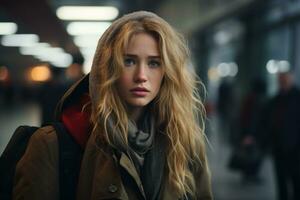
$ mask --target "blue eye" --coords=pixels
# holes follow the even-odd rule
[[[161,66],[161,62],[157,60],[150,60],[148,64],[149,66],[154,68],[159,67]]]
[[[132,58],[124,58],[124,65],[127,66],[131,66],[135,64],[136,63],[134,59]]]

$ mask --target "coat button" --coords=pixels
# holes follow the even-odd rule
[[[108,190],[109,188],[109,192],[114,193],[118,190],[117,186],[113,184],[111,184],[110,186],[109,184]]]

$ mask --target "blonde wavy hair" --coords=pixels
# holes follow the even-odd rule
[[[188,70],[188,66],[189,52],[183,37],[176,32],[166,21],[154,14],[149,12],[141,11],[126,15],[114,22],[103,35],[99,40],[90,75],[90,92],[92,103],[92,111],[91,120],[94,125],[94,131],[103,139],[110,144],[114,145],[113,138],[117,137],[121,138],[123,144],[128,145],[127,139],[128,125],[128,117],[123,103],[118,94],[115,84],[121,74],[124,60],[123,56],[125,48],[133,35],[141,32],[148,33],[155,37],[159,45],[164,76],[160,91],[157,96],[153,101],[153,112],[156,116],[157,124],[163,126],[163,131],[167,136],[168,140],[167,155],[168,180],[170,184],[178,193],[182,197],[188,194],[196,196],[196,185],[193,174],[194,170],[198,170],[206,167],[206,163],[204,135],[204,110],[202,102],[198,94],[197,86],[203,86],[197,79],[196,75],[192,73]],[[114,128],[119,131],[109,131],[109,120],[112,116],[114,120]],[[116,132],[122,135],[115,136]],[[103,131],[97,131],[98,128]]]

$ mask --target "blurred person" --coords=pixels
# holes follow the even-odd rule
[[[272,155],[274,163],[278,192],[278,200],[300,200],[300,116],[300,92],[294,83],[294,78],[291,72],[282,72],[278,74],[279,92],[270,101],[267,106],[268,113],[267,124],[267,134],[265,139],[266,143],[271,147]]]
[[[222,138],[227,142],[232,143],[233,141],[233,135],[231,127],[232,125],[232,121],[235,113],[232,105],[234,104],[234,90],[232,81],[226,78],[221,80],[221,82],[218,89],[218,95],[217,104],[216,109],[217,107],[219,125],[220,133],[222,133]]]
[[[185,199],[212,200],[209,172],[205,150],[205,144],[203,126],[198,123],[200,119],[204,119],[204,110],[202,101],[197,93],[196,76],[188,70],[188,50],[182,37],[164,20],[153,13],[141,11],[126,15],[113,22],[103,35],[99,41],[90,73],[74,85],[67,92],[60,103],[57,118],[62,121],[69,133],[85,150],[83,154],[76,193],[78,199],[135,199],[163,200]],[[51,200],[59,198],[57,142],[56,134],[51,126],[47,126],[38,130],[31,138],[27,150],[17,166],[13,199]]]
[[[247,182],[258,182],[262,180],[259,176],[259,171],[262,161],[262,157],[263,155],[261,145],[263,133],[263,128],[262,124],[264,120],[264,110],[267,98],[266,95],[266,84],[264,80],[260,78],[255,78],[251,83],[251,87],[250,91],[246,94],[242,100],[241,104],[241,108],[239,112],[238,122],[237,124],[239,127],[238,134],[238,143],[236,148],[239,150],[243,149],[246,153],[247,158],[244,160],[247,160],[241,170],[243,176],[243,180]]]

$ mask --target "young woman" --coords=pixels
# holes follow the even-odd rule
[[[181,36],[165,21],[153,13],[141,11],[126,15],[114,22],[103,35],[99,41],[90,74],[84,78],[70,89],[64,97],[59,107],[58,119],[62,122],[70,134],[84,150],[78,181],[76,196],[78,200],[115,199],[137,199],[162,200],[189,199],[208,200],[212,199],[209,172],[205,152],[203,127],[198,124],[203,118],[203,105],[196,91],[196,80],[194,74],[190,73],[187,67],[188,59],[188,50]],[[38,130],[31,138],[27,150],[17,166],[14,191],[14,199],[36,199],[51,200],[59,198],[58,161],[58,143],[54,128],[49,125]]]

